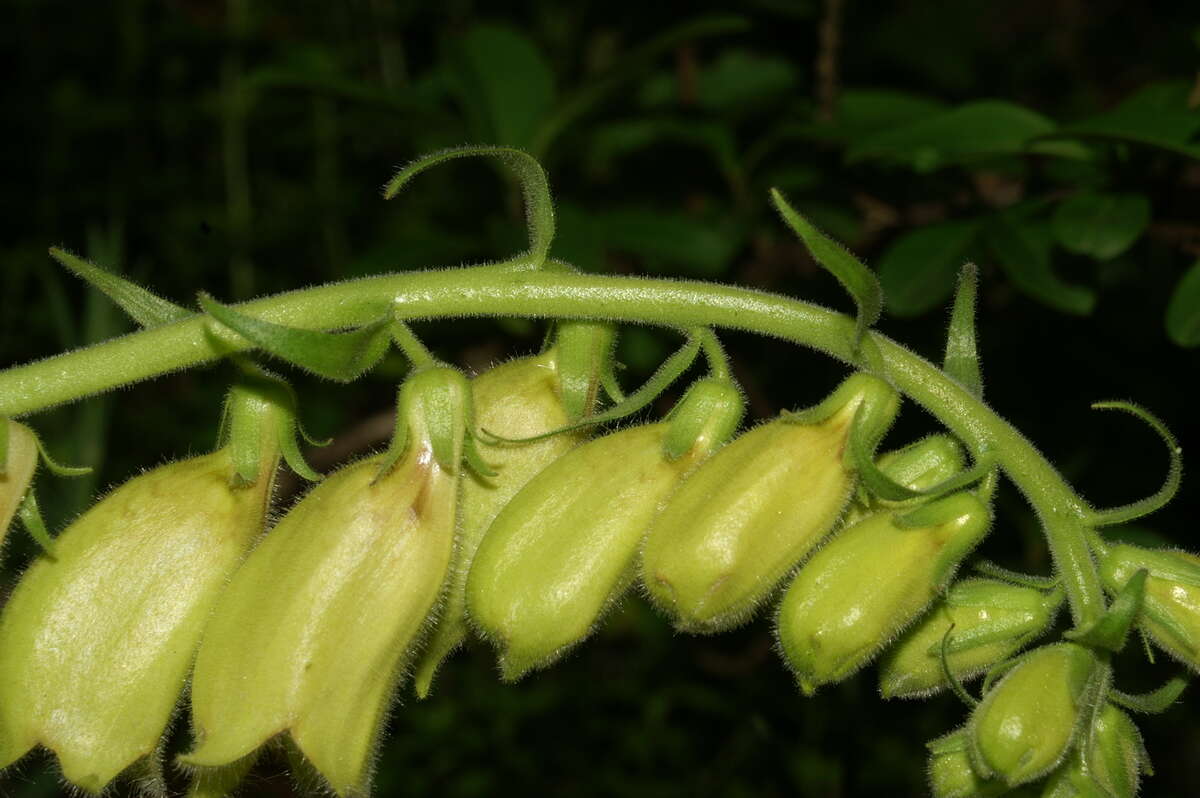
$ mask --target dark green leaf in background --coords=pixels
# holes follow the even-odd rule
[[[1033,219],[1011,212],[998,214],[990,221],[987,231],[987,241],[994,256],[1007,275],[1020,290],[1035,299],[1059,311],[1079,315],[1087,315],[1094,309],[1096,294],[1089,288],[1068,283],[1058,276],[1052,266],[1053,240],[1050,223],[1042,219]]]
[[[525,148],[531,147],[538,124],[550,112],[555,96],[554,75],[541,52],[532,41],[514,29],[498,26],[478,26],[470,30],[455,44],[454,59],[456,82],[476,141]]]
[[[1193,347],[1200,346],[1200,259],[1184,274],[1175,287],[1166,310],[1165,322],[1167,332],[1172,341],[1183,347]]]
[[[905,233],[893,242],[880,259],[878,270],[888,311],[895,316],[908,317],[920,315],[942,304],[952,293],[967,251],[978,233],[979,225],[975,220],[936,223]]]
[[[1196,135],[1200,130],[1200,108],[1189,107],[1190,85],[1180,80],[1148,85],[1110,110],[1064,127],[1060,132],[1066,135],[1095,136],[1145,144],[1176,152],[1195,158],[1200,158],[1200,142],[1196,142]]]
[[[1053,232],[1058,243],[1069,251],[1103,260],[1112,259],[1126,250],[1139,238],[1149,224],[1151,212],[1149,200],[1145,196],[1137,194],[1102,194],[1089,192],[1070,197],[1058,205],[1053,217]]]
[[[907,165],[919,171],[932,171],[945,166],[981,158],[1023,153],[1034,138],[1052,132],[1056,126],[1049,119],[1031,110],[1005,101],[986,100],[968,103],[948,111],[920,119],[898,128],[885,129],[852,145],[845,154],[850,163],[874,158]]]

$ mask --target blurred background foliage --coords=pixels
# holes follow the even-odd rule
[[[0,151],[7,189],[0,197],[0,364],[14,364],[127,332],[133,325],[49,261],[46,246],[63,244],[187,304],[201,288],[227,301],[365,274],[500,259],[525,246],[519,190],[509,177],[482,160],[448,164],[385,204],[376,190],[399,162],[462,142],[515,145],[543,159],[557,198],[559,233],[552,252],[586,270],[722,280],[848,308],[835,283],[817,268],[769,210],[766,188],[778,185],[803,212],[877,268],[888,296],[882,330],[929,356],[939,355],[955,273],[969,259],[983,270],[979,324],[988,400],[1027,433],[1099,505],[1123,503],[1154,489],[1166,464],[1158,440],[1129,420],[1088,415],[1090,400],[1133,397],[1164,417],[1188,449],[1200,436],[1190,385],[1200,339],[1200,13],[1191,3],[1062,0],[863,3],[846,0],[748,0],[732,15],[719,4],[565,3],[268,2],[261,0],[82,3],[9,0],[1,32],[6,145]],[[445,668],[429,701],[404,700],[380,753],[377,794],[493,795],[503,789],[537,789],[561,795],[921,795],[926,741],[958,724],[965,713],[951,696],[919,703],[879,701],[871,673],[804,700],[771,650],[769,620],[717,638],[679,638],[640,601],[631,600],[569,661],[513,687],[497,686],[488,651],[477,645]],[[150,465],[210,447],[228,371],[214,365],[36,416],[34,422],[59,458],[98,467],[92,477],[39,486],[51,526],[60,529],[101,490]],[[331,386],[294,373],[307,426],[338,441],[311,456],[324,469],[381,443],[402,361],[395,357],[353,386]],[[775,342],[730,333],[729,347],[757,418],[814,401],[837,381],[841,366]],[[1142,724],[1158,772],[1146,795],[1190,795],[1199,781],[1200,714],[1194,699]],[[522,320],[462,320],[422,326],[441,356],[474,369],[539,345],[541,328]],[[1009,490],[986,554],[1008,565],[1045,573],[1049,563],[1033,516]],[[1180,500],[1123,536],[1192,547],[1200,494],[1187,480]],[[651,371],[673,341],[660,331],[628,330],[619,350],[631,383]],[[58,794],[51,763],[37,758],[3,780],[0,793],[21,797]],[[247,795],[290,795],[282,758],[259,767]],[[5,591],[31,555],[32,545],[17,535],[4,553]],[[926,416],[910,410],[888,441],[898,444],[932,429]],[[1142,689],[1171,670],[1138,666],[1130,660],[1126,689]]]

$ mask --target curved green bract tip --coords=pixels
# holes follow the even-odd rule
[[[951,634],[956,626],[952,622],[947,628],[941,640],[939,648],[939,662],[943,677],[953,693],[969,708],[974,708],[979,702],[965,688],[950,666],[948,657]]]
[[[873,272],[845,248],[824,234],[793,208],[778,189],[772,187],[770,195],[773,204],[785,222],[804,243],[818,264],[834,275],[854,300],[857,306],[854,347],[858,348],[866,331],[879,320],[883,306],[883,293],[879,280]]]
[[[64,477],[71,477],[87,475],[91,473],[93,469],[88,466],[68,466],[59,463],[52,458],[45,446],[40,437],[35,434],[34,438],[42,461],[51,472],[57,476]]]
[[[1176,675],[1158,688],[1150,692],[1139,694],[1130,694],[1114,689],[1110,691],[1108,697],[1113,703],[1132,711],[1147,714],[1160,714],[1174,705],[1189,684],[1190,678],[1186,675]]]
[[[537,159],[523,151],[512,147],[496,146],[466,146],[439,151],[420,158],[401,168],[385,185],[383,191],[383,199],[391,199],[414,177],[429,168],[457,158],[470,157],[489,157],[497,159],[517,176],[524,198],[529,231],[531,268],[538,269],[545,263],[555,232],[554,212],[546,173]]]
[[[1148,424],[1160,437],[1167,446],[1170,462],[1167,476],[1162,486],[1152,495],[1136,502],[1110,509],[1093,511],[1087,519],[1091,526],[1098,527],[1126,523],[1148,515],[1168,504],[1175,496],[1179,488],[1182,476],[1182,449],[1168,427],[1151,412],[1133,403],[1122,401],[1106,401],[1093,403],[1092,409],[1114,409],[1130,413]]]
[[[635,391],[607,410],[579,421],[539,435],[517,439],[505,437],[485,429],[480,431],[492,442],[514,444],[534,442],[569,432],[622,419],[646,407],[690,367],[701,348],[701,342],[694,336],[689,336],[687,342],[664,361],[652,376]]]

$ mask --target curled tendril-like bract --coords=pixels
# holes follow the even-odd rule
[[[528,253],[533,269],[541,268],[545,262],[555,233],[554,211],[547,176],[539,162],[526,152],[512,147],[498,146],[467,146],[447,149],[424,156],[403,167],[388,181],[383,190],[383,199],[391,199],[414,177],[429,168],[454,159],[466,157],[491,157],[498,160],[512,171],[520,182],[525,203],[530,242]]]
[[[1161,420],[1144,408],[1130,402],[1118,401],[1105,401],[1093,403],[1092,409],[1114,409],[1130,413],[1148,424],[1161,438],[1167,447],[1170,458],[1168,473],[1163,485],[1152,495],[1135,502],[1109,509],[1092,511],[1087,520],[1092,527],[1108,526],[1130,522],[1157,511],[1173,499],[1179,488],[1182,475],[1182,450],[1175,437]]]

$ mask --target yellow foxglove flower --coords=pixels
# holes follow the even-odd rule
[[[698,468],[678,490],[649,530],[641,555],[641,579],[653,601],[671,615],[677,627],[691,631],[716,632],[742,623],[795,565],[833,529],[850,496],[855,477],[844,458],[851,427],[861,410],[876,436],[891,424],[898,407],[898,396],[885,382],[864,374],[853,375],[826,400],[817,423],[800,423],[786,416],[761,425],[739,437]]]
[[[442,660],[462,643],[468,632],[466,620],[466,586],[468,569],[483,536],[498,513],[531,478],[586,437],[584,430],[563,433],[539,440],[519,443],[480,442],[480,455],[497,473],[492,477],[470,474],[463,478],[457,553],[441,615],[415,670],[414,688],[419,697],[427,696],[435,673]],[[571,421],[560,397],[555,349],[537,356],[510,361],[482,373],[471,381],[477,427],[509,440],[529,439],[563,427]]]
[[[777,630],[782,649],[804,692],[810,694],[821,685],[842,680],[870,661],[932,602],[959,564],[985,534],[989,519],[988,509],[970,493],[953,494],[902,516],[899,511],[877,512],[835,536],[801,568],[787,590],[779,607]]]
[[[471,392],[465,377],[452,369],[437,367],[415,373],[401,388],[398,426],[399,458],[375,457],[352,464],[327,477],[288,512],[239,569],[219,600],[197,656],[191,694],[196,748],[180,759],[184,764],[202,768],[227,766],[251,754],[269,739],[284,731],[337,796],[358,795],[367,790],[372,752],[403,667],[440,596],[453,552],[459,478]]]
[[[33,432],[27,427],[19,423],[0,418],[0,424],[7,428],[0,431],[6,434],[4,463],[0,470],[0,546],[3,545],[7,530],[22,501],[29,486],[38,463],[39,454],[36,439]]]
[[[647,526],[679,481],[732,434],[742,415],[742,400],[735,387],[724,381],[709,378],[693,385],[667,421],[628,428],[588,442],[559,458],[533,478],[499,513],[480,545],[468,576],[467,597],[469,618],[500,650],[500,667],[505,680],[515,680],[531,669],[546,666],[590,634],[600,616],[631,584],[635,557]]]
[[[253,485],[232,487],[233,464],[228,448],[214,453],[161,466],[122,484],[67,528],[56,540],[53,557],[42,554],[24,575],[0,617],[0,766],[8,765],[38,744],[56,753],[66,779],[86,792],[98,793],[122,771],[154,754],[185,684],[202,628],[226,581],[264,525],[275,461],[271,457]]]

